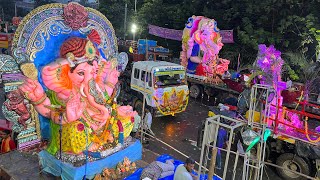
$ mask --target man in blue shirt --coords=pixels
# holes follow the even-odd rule
[[[203,62],[202,61],[201,57],[199,57],[200,48],[199,44],[195,42],[192,50],[191,56],[188,60],[187,71],[187,73],[191,74],[195,74],[196,73],[196,69],[199,64]]]

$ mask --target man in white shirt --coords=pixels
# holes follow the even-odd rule
[[[174,176],[174,180],[195,180],[196,178],[196,177],[192,172],[194,168],[195,162],[192,158],[188,157],[190,158],[187,158],[185,164],[182,164],[178,166],[175,172]]]
[[[150,109],[145,109],[146,114],[145,115],[144,119],[146,124],[147,124],[148,128],[151,129],[152,121],[152,115],[150,111],[148,110]]]
[[[134,133],[138,132],[140,126],[141,118],[137,113],[134,117],[134,125],[132,131]]]

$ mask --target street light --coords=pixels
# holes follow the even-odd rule
[[[136,13],[136,10],[137,0],[135,0],[134,12]]]
[[[132,34],[133,32],[133,42],[135,39],[135,33],[136,33],[138,28],[136,24],[133,23],[131,29]]]

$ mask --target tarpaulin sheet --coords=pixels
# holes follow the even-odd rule
[[[104,168],[113,168],[126,157],[132,162],[142,159],[142,147],[141,143],[137,139],[137,141],[126,148],[103,159],[92,162],[88,162],[88,163],[84,165],[79,167],[75,167],[68,163],[64,163],[57,159],[46,151],[44,150],[39,153],[40,163],[44,171],[49,173],[55,176],[61,176],[62,180],[78,180],[83,179],[84,176],[89,179],[93,178],[96,174],[101,173]]]
[[[173,159],[174,161],[175,171],[177,167],[177,166],[184,163],[184,162],[181,161],[176,159],[169,155],[165,154],[158,157],[157,160],[158,161],[165,163],[167,159]],[[127,180],[136,180],[140,179],[141,174],[143,170],[143,168],[138,168],[133,174],[126,178],[124,179]],[[175,175],[171,175],[160,179],[158,180],[173,180],[174,176]],[[207,180],[207,175],[200,175],[200,180]],[[214,175],[213,180],[219,180],[221,179],[215,176]],[[195,173],[194,173],[194,174],[198,175]]]
[[[175,40],[181,41],[182,40],[183,30],[178,30],[166,28],[161,27],[149,24],[148,26],[149,30],[149,34],[150,34],[163,38]],[[234,43],[233,32],[233,30],[221,30],[219,31],[222,38],[222,43]]]

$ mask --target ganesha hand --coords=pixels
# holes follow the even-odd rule
[[[69,100],[68,101],[66,105],[66,114],[68,122],[71,122],[77,120],[82,116],[84,109],[86,105],[86,103],[82,101],[81,100],[81,96],[82,95],[78,94],[74,96]]]
[[[110,61],[101,60],[99,65],[97,75],[98,79],[104,80],[104,78],[105,80],[108,74],[111,70],[111,65],[112,65]]]
[[[117,84],[118,80],[118,78],[120,74],[117,70],[114,70],[110,72],[107,77],[105,83],[106,81],[106,85],[114,89],[116,84]]]
[[[202,58],[201,58],[197,56],[192,56],[190,57],[190,61],[191,61],[195,63],[202,64]]]
[[[32,102],[37,102],[41,100],[42,99],[46,98],[46,95],[40,83],[36,80],[34,80],[27,78],[25,81],[19,88],[23,93],[26,99],[30,100]]]

